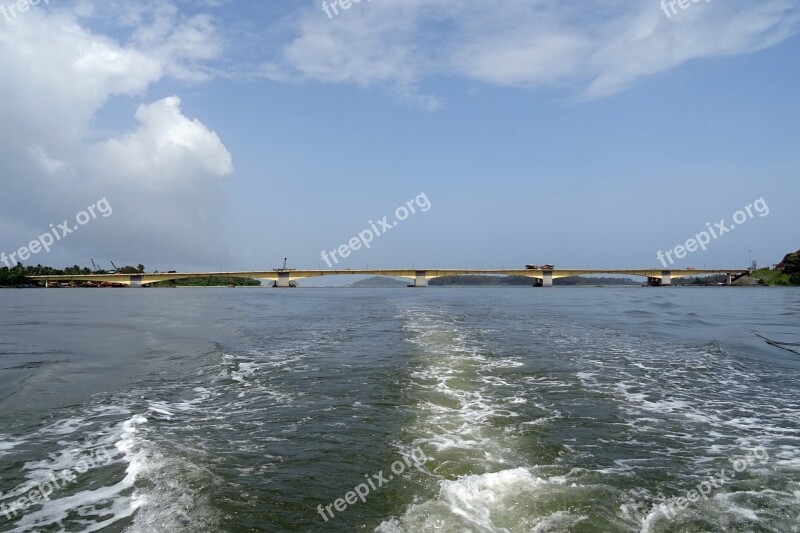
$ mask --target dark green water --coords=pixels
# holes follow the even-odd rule
[[[322,531],[445,532],[800,531],[800,291],[787,289],[674,288],[438,289],[421,290],[247,289],[48,290],[0,291],[0,531]],[[47,484],[53,488],[47,500],[19,502]],[[694,502],[674,502],[700,485],[705,493]]]

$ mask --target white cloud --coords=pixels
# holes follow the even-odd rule
[[[672,69],[693,60],[750,53],[773,45],[796,33],[800,19],[800,6],[792,0],[732,0],[696,3],[668,19],[657,1],[601,0],[566,0],[559,2],[540,0],[508,0],[501,2],[465,2],[461,0],[383,0],[357,4],[330,20],[316,3],[301,15],[295,27],[296,36],[278,56],[265,63],[262,75],[281,81],[288,77],[329,82],[387,86],[401,95],[412,95],[427,78],[440,75],[459,76],[500,86],[519,87],[553,86],[566,88],[574,96],[591,99],[620,92],[643,78]]]
[[[185,117],[176,96],[141,105],[133,118],[139,123],[132,131],[108,134],[94,128],[98,115],[115,97],[142,99],[149,88],[164,78],[195,81],[204,77],[202,63],[218,54],[211,18],[200,15],[184,19],[166,3],[139,26],[126,43],[88,29],[81,18],[98,15],[86,1],[73,10],[33,9],[9,23],[0,23],[0,124],[0,173],[3,177],[4,194],[0,196],[0,222],[4,228],[15,227],[14,233],[0,232],[0,248],[11,251],[47,228],[49,223],[58,222],[106,196],[114,209],[114,215],[75,234],[64,248],[38,260],[53,263],[90,249],[101,249],[120,261],[143,261],[180,256],[186,261],[215,262],[224,254],[218,229],[227,202],[223,185],[233,171],[231,155],[217,135],[198,120]]]
[[[728,2],[694,4],[691,8],[667,19],[661,11],[641,10],[623,18],[608,26],[589,60],[590,70],[593,75],[584,93],[588,97],[597,97],[615,93],[626,88],[642,78],[675,68],[694,60],[751,53],[779,43],[795,33],[800,21],[800,6],[789,0],[767,0],[756,3]]]
[[[35,145],[29,148],[29,152],[34,159],[41,165],[42,169],[52,176],[62,173],[69,168],[65,162],[53,159],[48,155],[42,147],[38,145]]]
[[[210,16],[204,14],[183,18],[177,7],[171,4],[159,2],[149,10],[148,3],[139,4],[131,8],[136,11],[130,15],[135,28],[131,39],[139,49],[146,50],[148,54],[161,59],[166,66],[167,76],[187,81],[201,81],[211,78],[203,65],[207,61],[215,58],[221,53],[221,46],[216,36],[216,29]]]
[[[144,188],[157,191],[177,187],[192,187],[196,184],[204,186],[211,185],[233,173],[232,158],[216,133],[212,132],[197,120],[190,120],[181,113],[179,97],[173,96],[148,105],[141,105],[135,114],[140,126],[136,131],[104,142],[94,158],[98,163],[98,169],[111,168],[118,169],[115,173],[121,180],[135,180]]]
[[[94,34],[77,24],[74,18],[67,14],[48,15],[42,10],[29,12],[10,23],[0,25],[0,89],[1,100],[0,111],[5,123],[17,124],[40,133],[53,125],[72,140],[85,131],[96,111],[115,95],[140,95],[151,84],[163,76],[164,64],[133,48],[121,45],[106,37]]]

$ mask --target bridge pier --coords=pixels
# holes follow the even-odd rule
[[[661,272],[661,277],[648,276],[648,285],[653,287],[662,286],[671,286],[671,271],[665,271],[667,270]]]
[[[278,278],[275,283],[274,288],[290,288],[294,287],[291,281],[291,276],[289,272],[278,272]]]
[[[731,273],[727,273],[726,276],[726,285],[728,286],[732,286],[733,280],[733,274]]]
[[[143,277],[141,276],[130,276],[129,281],[130,279],[130,283],[129,287],[132,288],[142,288],[143,286]]]
[[[428,287],[428,280],[425,271],[415,271],[415,278],[413,287],[417,288],[421,288]]]
[[[545,287],[553,287],[553,272],[551,271],[544,271],[543,273],[542,286]]]

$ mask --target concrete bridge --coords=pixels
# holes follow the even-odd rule
[[[727,275],[727,285],[748,273],[746,269],[675,270],[653,269],[612,270],[592,269],[540,269],[536,270],[524,269],[479,270],[471,269],[421,269],[401,270],[383,269],[361,270],[310,270],[276,269],[266,271],[183,273],[101,274],[50,276],[30,276],[31,280],[44,282],[48,287],[52,284],[83,282],[108,283],[133,287],[141,287],[158,282],[216,276],[257,279],[275,282],[273,287],[284,288],[292,287],[296,281],[314,277],[348,275],[365,275],[404,278],[413,282],[413,287],[428,287],[428,280],[450,276],[475,275],[504,275],[529,277],[534,287],[552,287],[554,279],[595,274],[636,276],[646,278],[650,286],[669,286],[672,280],[683,277],[720,274]]]

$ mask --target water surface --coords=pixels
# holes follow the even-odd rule
[[[430,288],[422,290],[384,289],[145,289],[0,291],[0,531],[378,531],[382,532],[679,531],[800,531],[800,346],[800,290],[731,288]],[[5,516],[4,510],[64,469],[77,474],[42,501]],[[677,506],[673,501],[726,470],[700,500]],[[345,503],[347,493],[372,480],[365,502]],[[78,473],[79,461],[107,456]]]

